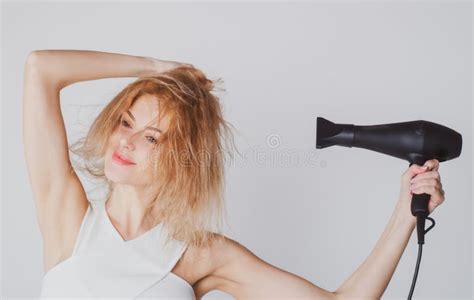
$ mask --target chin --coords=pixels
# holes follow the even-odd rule
[[[106,157],[104,164],[104,174],[109,181],[116,183],[127,184],[131,184],[131,180],[135,177],[134,171],[133,170],[134,166],[122,166],[114,163],[111,157]]]

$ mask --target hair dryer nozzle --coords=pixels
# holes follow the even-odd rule
[[[317,125],[316,148],[320,149],[335,145],[339,146],[363,148],[406,160],[410,163],[415,163],[421,165],[427,160],[432,159],[436,159],[441,162],[455,158],[460,155],[462,146],[462,136],[457,132],[445,126],[431,122],[422,120],[387,124],[371,125],[337,124],[321,117],[317,117]]]
[[[320,149],[335,145],[348,147],[352,147],[353,143],[354,135],[354,125],[350,124],[337,124],[330,121],[321,117],[317,117],[317,127],[316,148]]]

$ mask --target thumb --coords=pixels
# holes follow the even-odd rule
[[[416,164],[413,164],[403,173],[402,178],[405,181],[409,181],[418,174],[426,172],[428,170],[428,166],[423,166],[423,167]]]

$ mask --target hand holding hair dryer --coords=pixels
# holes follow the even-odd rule
[[[408,161],[410,166],[414,164],[423,165],[428,160],[437,159],[440,163],[460,156],[462,147],[462,136],[458,132],[439,124],[423,120],[377,125],[366,125],[338,124],[321,117],[317,117],[316,132],[316,148],[321,149],[335,145],[339,146],[363,148],[395,157]],[[421,248],[424,243],[424,236],[435,224],[434,220],[428,217],[429,213],[428,206],[430,198],[430,194],[413,194],[411,205],[411,214],[417,217],[417,230],[419,249],[421,255]],[[411,299],[419,264],[420,254],[418,258],[417,268],[409,297]],[[425,231],[425,222],[426,218],[433,222],[432,226]]]

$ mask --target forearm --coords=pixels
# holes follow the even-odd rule
[[[104,52],[84,50],[36,50],[31,53],[28,59],[29,63],[37,67],[40,74],[47,80],[55,84],[60,89],[76,82],[106,78],[119,77],[139,77],[144,76],[153,71],[154,65],[153,61],[146,57]]]
[[[403,253],[409,241],[411,235],[416,225],[416,218],[407,217],[406,208],[398,204],[392,215],[392,216],[383,233],[370,254],[362,264],[334,293],[341,299],[380,299],[389,283]]]

